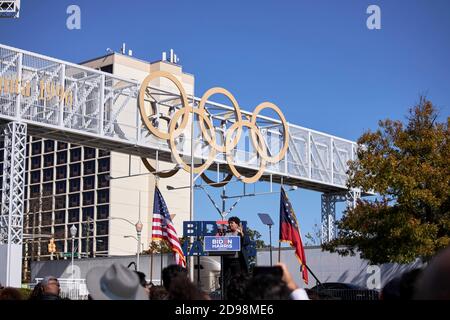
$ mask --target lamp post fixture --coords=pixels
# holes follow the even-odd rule
[[[73,226],[70,229],[70,231],[72,239],[72,250],[71,261],[71,265],[72,281],[74,277],[74,243],[75,237],[77,233],[77,229],[75,225],[71,225]]]
[[[138,272],[139,270],[139,261],[141,246],[141,232],[143,228],[143,225],[141,221],[139,220],[135,225],[136,230],[137,234],[137,242],[138,240],[137,249],[137,255],[136,268]]]

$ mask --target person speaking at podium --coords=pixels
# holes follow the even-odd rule
[[[248,258],[245,252],[245,248],[250,244],[250,239],[248,235],[244,234],[243,228],[241,222],[239,218],[235,216],[228,219],[228,229],[224,236],[240,236],[241,240],[241,250],[233,254],[224,256],[224,284],[225,298],[227,297],[226,290],[229,284],[231,279],[235,276],[243,274],[247,274],[249,271],[249,263]]]

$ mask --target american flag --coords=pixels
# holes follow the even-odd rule
[[[182,251],[180,243],[177,234],[176,230],[173,224],[167,207],[162,195],[157,187],[155,187],[154,202],[153,206],[152,235],[152,240],[166,240],[169,244],[174,254],[176,263],[181,266],[186,267],[186,261]]]
[[[299,261],[300,265],[300,269],[304,282],[308,285],[308,272],[306,266],[306,258],[304,250],[297,220],[294,211],[290,202],[283,188],[281,188],[280,207],[280,241],[286,242],[290,243],[291,246],[295,248],[295,253]]]

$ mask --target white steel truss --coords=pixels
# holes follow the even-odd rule
[[[6,278],[2,279],[7,286],[20,284],[21,278],[21,264],[18,265],[16,260],[17,252],[22,250],[23,230],[24,197],[25,183],[25,169],[27,128],[27,124],[16,122],[10,122],[5,126],[4,133],[3,166],[2,187],[1,203],[0,226],[0,244],[2,253],[2,258],[0,264],[0,268],[4,271],[0,274]]]
[[[19,18],[20,8],[20,0],[11,0],[7,1],[0,1],[0,18]]]
[[[361,192],[358,190],[350,190],[350,191],[339,193],[326,193],[322,194],[321,199],[321,243],[325,243],[332,240],[337,237],[336,218],[336,202],[346,202],[347,208],[355,208],[357,201],[361,196]]]

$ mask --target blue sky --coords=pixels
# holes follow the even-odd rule
[[[355,141],[364,131],[377,128],[378,119],[404,119],[408,109],[418,101],[420,94],[426,94],[440,110],[442,120],[450,114],[450,1],[443,0],[377,1],[350,0],[334,1],[314,0],[282,1],[212,1],[128,1],[121,6],[115,1],[74,1],[22,0],[20,20],[0,19],[0,43],[74,62],[79,62],[105,54],[108,47],[118,51],[122,42],[126,42],[135,57],[150,61],[159,60],[162,51],[174,48],[185,71],[196,75],[196,95],[201,96],[209,87],[222,86],[231,91],[244,109],[251,110],[262,101],[271,101],[279,105],[289,122]],[[259,229],[267,242],[268,230],[258,221],[257,212],[269,212],[275,221],[273,240],[278,237],[279,194],[242,199],[233,213],[249,221],[249,226]],[[313,231],[313,225],[320,222],[320,193],[304,190],[289,192],[303,234]],[[219,217],[202,191],[196,191],[195,217],[204,220],[214,220]],[[81,30],[67,30],[66,25],[66,9],[72,3],[81,7]],[[366,27],[367,7],[376,3],[381,9],[381,30],[370,30]],[[269,187],[261,183],[256,186],[257,190],[264,191]]]

